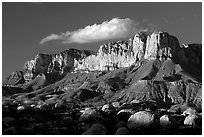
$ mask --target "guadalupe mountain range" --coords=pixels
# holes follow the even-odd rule
[[[48,103],[56,103],[64,101],[70,101],[83,102],[84,104],[101,105],[117,101],[121,103],[129,103],[134,100],[141,101],[153,101],[159,106],[166,108],[168,108],[176,104],[182,104],[186,103],[200,109],[202,108],[202,44],[180,44],[178,39],[166,32],[159,31],[151,33],[147,32],[141,32],[134,35],[133,37],[126,41],[119,41],[101,45],[97,52],[86,50],[69,49],[56,54],[37,54],[34,59],[27,61],[24,65],[22,70],[14,72],[4,80],[2,90],[3,100],[10,98],[20,101],[30,100],[34,102],[42,101]]]

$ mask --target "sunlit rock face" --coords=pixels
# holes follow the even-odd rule
[[[122,41],[114,42],[102,45],[99,49],[97,53],[97,55],[93,55],[86,58],[81,61],[83,62],[75,62],[75,70],[98,70],[102,71],[103,70],[114,70],[123,67],[128,67],[132,65],[143,58],[148,60],[157,59],[163,60],[177,56],[176,50],[180,49],[178,40],[176,37],[172,36],[165,32],[155,32],[151,34],[146,32],[141,32],[137,34],[132,38],[131,38],[127,41]]]
[[[74,70],[74,60],[78,61],[92,54],[93,54],[93,52],[82,50],[82,51],[74,49],[70,49],[68,50],[67,50],[57,54],[39,54],[33,59],[26,62],[23,68],[24,74],[24,79],[27,81],[29,81],[34,78],[39,74],[41,73],[48,74],[57,73],[60,75],[67,74],[65,73],[70,72]]]
[[[136,61],[141,59],[142,58],[143,58],[145,50],[145,40],[143,39],[146,39],[147,35],[146,33],[139,33],[134,36],[135,37],[128,39],[130,40],[124,41],[113,42],[106,44],[102,45],[98,50],[97,55],[93,55],[89,56],[81,61],[82,62],[75,62],[75,70],[91,70],[89,71],[97,70],[101,71],[106,70],[114,70],[123,67],[128,67],[135,63]]]
[[[51,61],[51,57],[50,55],[42,54],[37,54],[34,59],[30,60],[26,62],[23,68],[24,72],[24,79],[27,81],[31,80],[32,78],[36,76],[40,73],[45,73],[47,70],[47,68],[49,64]]]
[[[177,38],[168,34],[169,33],[163,32],[155,32],[157,33],[153,33],[147,37],[146,46],[146,48],[144,58],[147,59],[154,59],[159,58],[160,60],[175,57],[173,56],[178,56],[176,55],[176,51],[179,47],[179,43]]]
[[[121,67],[127,67],[133,64],[135,61],[136,60],[134,56],[132,48],[131,42],[130,40],[128,41],[122,41],[114,42],[100,46],[99,51],[98,49],[97,55],[93,55],[88,57],[84,59],[80,62],[76,62],[75,65],[75,70],[91,70],[89,71],[98,70],[100,71],[105,70],[114,70]]]

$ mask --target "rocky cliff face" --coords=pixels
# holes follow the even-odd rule
[[[146,32],[142,32],[137,34],[132,38],[127,41],[122,41],[114,42],[100,46],[99,51],[98,49],[97,55],[93,55],[83,59],[81,62],[75,62],[75,70],[101,70],[99,71],[108,70],[114,70],[123,67],[128,67],[132,65],[138,61],[142,59],[152,60],[153,59],[165,60],[169,58],[171,59],[176,57],[179,58],[177,54],[177,51],[181,49],[179,45],[179,42],[177,38],[165,32],[157,32],[150,34]],[[183,55],[183,53],[180,54]]]
[[[172,57],[177,56],[176,53],[177,49],[179,49],[179,42],[177,38],[168,34],[169,33],[163,32],[156,32],[158,33],[153,33],[147,37],[145,54],[144,57],[146,59],[154,59],[159,58],[161,60],[169,58],[174,58]]]
[[[84,59],[80,62],[75,62],[75,71],[78,70],[97,70],[101,71],[106,70],[114,70],[123,67],[128,67],[135,63],[137,61],[144,57],[145,49],[146,44],[145,44],[148,34],[144,32],[145,33],[139,33],[137,34],[132,38],[126,41],[122,41],[114,42],[102,45],[99,49],[97,53],[97,55],[93,55],[88,57]]]
[[[67,74],[65,73],[70,72],[74,70],[74,60],[78,61],[92,54],[93,54],[93,52],[84,50],[81,51],[76,49],[70,49],[57,54],[37,54],[35,58],[31,60],[26,62],[23,68],[23,76],[26,81],[29,81],[36,77],[37,75],[41,73],[48,74],[56,74],[56,73],[60,75]]]

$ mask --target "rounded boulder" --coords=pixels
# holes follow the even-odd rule
[[[139,128],[147,128],[154,124],[155,119],[155,115],[153,113],[145,111],[140,111],[130,116],[130,119],[129,117],[128,121],[127,125],[130,130],[133,130]]]

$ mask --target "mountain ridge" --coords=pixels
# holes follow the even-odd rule
[[[163,81],[167,87],[171,87],[170,85],[178,86],[177,85],[176,81],[181,81],[185,87],[192,83],[196,84],[201,82],[202,78],[200,74],[202,74],[202,59],[201,44],[196,44],[181,45],[176,37],[164,32],[159,31],[154,33],[140,32],[133,37],[126,41],[119,41],[101,45],[96,53],[92,51],[84,50],[70,49],[54,54],[39,54],[33,59],[25,63],[23,70],[15,72],[4,81],[4,90],[3,94],[9,96],[16,93],[11,89],[17,88],[19,94],[19,88],[22,88],[22,92],[32,92],[39,91],[43,92],[46,88],[64,92],[70,89],[70,95],[67,95],[68,99],[78,93],[82,98],[80,89],[89,89],[82,92],[84,94],[89,93],[90,99],[107,93],[110,94],[114,94],[111,98],[121,98],[123,93],[115,94],[115,92],[128,88],[125,93],[131,92],[125,100],[130,101],[136,97],[135,92],[132,92],[135,88],[134,84],[146,81],[143,86],[148,85],[147,83]],[[153,94],[165,94],[165,98],[176,98],[174,95],[170,97],[171,91],[168,89],[158,89],[166,92],[150,93]],[[137,95],[139,100],[143,98],[138,96],[146,96],[150,90],[149,88],[143,93],[141,90],[141,95]],[[70,88],[72,82],[77,84],[72,88]],[[182,102],[185,102],[186,97],[182,96]],[[120,74],[122,76],[117,76],[117,71],[121,71]],[[182,92],[187,92],[191,92],[183,88]],[[133,93],[133,98],[128,99],[131,95]],[[196,95],[199,94],[197,89],[195,92]],[[153,98],[150,95],[147,99]],[[199,95],[196,99],[200,100]],[[150,84],[151,86],[155,86],[155,84]],[[10,87],[10,93],[7,87]],[[200,84],[198,84],[198,89],[199,89]],[[91,96],[92,93],[95,96]],[[175,99],[172,99],[173,103]]]
[[[93,71],[114,70],[123,67],[128,67],[134,64],[139,60],[143,58],[148,60],[159,58],[160,60],[170,58],[174,60],[175,63],[176,61],[183,62],[188,62],[195,64],[200,64],[201,56],[199,51],[201,46],[197,44],[181,45],[177,38],[165,32],[158,31],[158,32],[149,33],[147,32],[141,32],[137,34],[132,38],[126,41],[121,41],[108,43],[100,46],[97,53],[93,51],[72,49],[74,48],[63,51],[57,54],[42,54],[44,53],[37,54],[35,58],[25,63],[23,68],[24,69],[20,71],[23,72],[23,80],[27,81],[31,80],[41,73],[49,74],[50,73],[58,73],[58,75],[64,75],[69,72],[83,71]],[[195,60],[192,58],[186,57],[186,53],[188,52],[192,52],[191,49],[195,49],[199,54],[198,58],[194,55]],[[3,86],[4,85],[10,82],[4,82]],[[188,53],[187,56],[192,55]],[[17,73],[12,75],[19,75]],[[190,45],[190,50],[188,50],[189,46]],[[18,82],[13,84],[19,84]],[[197,45],[197,49],[195,48]]]

